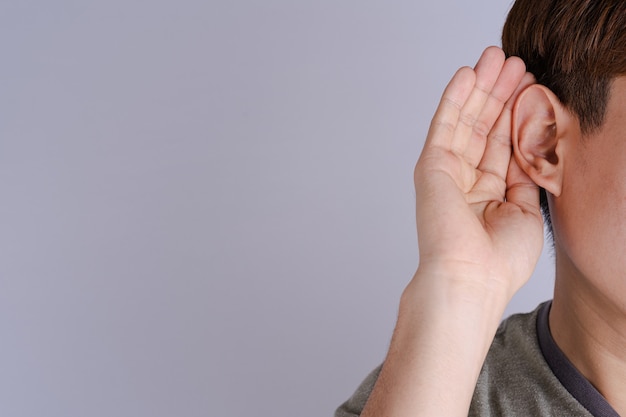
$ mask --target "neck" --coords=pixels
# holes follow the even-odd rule
[[[597,389],[620,415],[626,415],[626,399],[623,394],[626,390],[626,316],[626,306],[616,304],[615,300],[604,295],[570,264],[560,261],[557,253],[557,269],[554,298],[549,319],[552,336],[559,347],[573,364]],[[615,294],[617,299],[621,294]]]

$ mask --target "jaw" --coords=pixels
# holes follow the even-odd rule
[[[590,278],[584,275],[557,246],[555,250],[557,259],[554,297],[549,319],[551,333],[558,346],[579,371],[584,375],[621,415],[626,412],[626,399],[622,396],[626,389],[626,352],[623,348],[626,344],[626,308],[624,292],[608,294]]]

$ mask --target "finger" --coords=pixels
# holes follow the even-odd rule
[[[463,67],[457,71],[445,89],[437,109],[431,123],[425,144],[425,148],[431,146],[437,146],[445,149],[450,150],[453,136],[457,126],[460,112],[471,92],[474,86],[476,78],[473,70],[468,67]]]
[[[506,182],[507,186],[506,195],[506,200],[517,205],[527,212],[541,216],[539,193],[539,188],[525,172],[518,165],[514,158],[511,158],[508,169]]]
[[[522,91],[535,82],[534,76],[527,72],[518,84],[515,90],[506,103],[497,122],[488,137],[484,154],[478,166],[479,171],[493,175],[499,178],[503,186],[506,182],[506,178],[511,156],[511,125],[512,109],[516,99]]]
[[[485,137],[492,126],[475,126],[485,105],[500,74],[505,61],[505,56],[501,49],[494,47],[490,47],[484,51],[475,68],[476,80],[474,87],[469,97],[463,106],[460,112],[458,121],[452,141],[452,150],[459,155],[462,155],[465,151],[474,129],[482,129]]]
[[[493,136],[494,130],[499,130],[497,123],[502,127],[507,124],[500,120],[498,123],[498,119],[509,114],[505,106],[507,102],[516,92],[525,73],[525,65],[521,59],[514,57],[506,60],[504,64],[501,72],[473,128],[471,137],[464,152],[465,159],[474,167],[478,165],[482,158],[488,143],[488,137]]]

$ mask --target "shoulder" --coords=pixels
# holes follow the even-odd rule
[[[530,313],[513,315],[502,322],[497,332],[480,374],[474,395],[469,416],[526,416],[530,415],[537,416],[570,415],[591,416],[588,412],[578,403],[556,378],[545,360],[540,348],[537,336],[537,314],[546,304],[546,302]]]

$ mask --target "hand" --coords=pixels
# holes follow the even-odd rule
[[[525,70],[525,64],[518,58],[506,59],[501,49],[491,47],[485,51],[474,69],[462,68],[455,75],[446,89],[432,122],[424,149],[415,169],[420,263],[415,276],[402,295],[398,320],[386,360],[361,416],[466,416],[479,373],[505,307],[513,294],[530,276],[540,253],[543,241],[543,224],[540,211],[538,187],[523,172],[512,157],[511,134],[512,107],[520,91],[535,81]]]
[[[543,242],[543,223],[540,209],[538,188],[520,168],[512,157],[511,134],[512,107],[519,92],[535,81],[532,75],[525,72],[524,63],[518,58],[506,58],[499,48],[491,47],[486,49],[474,69],[463,67],[456,73],[447,87],[432,122],[422,154],[415,168],[415,182],[417,202],[417,224],[420,253],[420,261],[417,276],[451,278],[451,285],[459,286],[471,296],[476,290],[504,292],[509,299],[530,277],[540,254]]]

